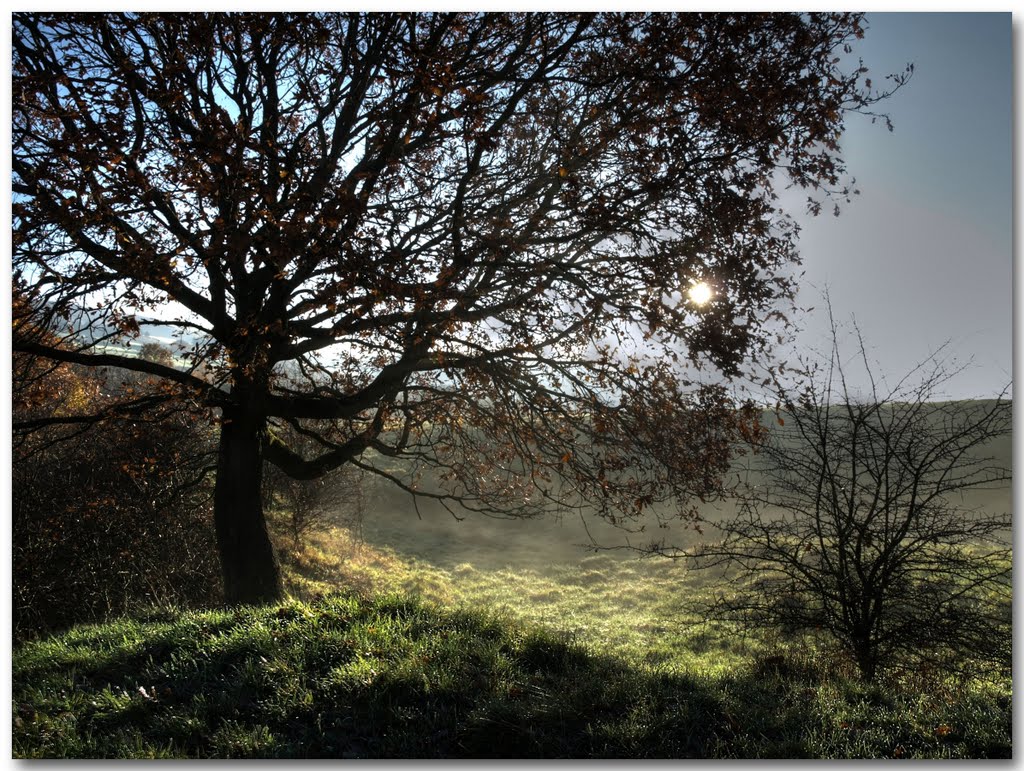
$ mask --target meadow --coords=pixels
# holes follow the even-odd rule
[[[311,534],[296,548],[287,548],[283,519],[275,520],[290,601],[264,608],[180,612],[172,608],[152,610],[19,645],[14,651],[14,754],[19,757],[691,757],[728,758],[1011,757],[1012,688],[1008,678],[954,677],[935,671],[890,671],[870,685],[858,679],[851,663],[822,640],[795,640],[708,622],[687,610],[687,601],[721,590],[721,583],[669,559],[638,559],[626,550],[587,551],[584,527],[574,520],[509,521],[478,519],[456,521],[444,512],[421,508],[421,517],[385,491],[375,491],[376,511],[364,521],[360,537],[335,525]],[[625,545],[624,534],[599,529],[607,544]]]

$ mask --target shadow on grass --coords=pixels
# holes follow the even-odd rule
[[[809,757],[822,753],[821,714],[811,684],[757,670],[722,681],[635,668],[608,657],[596,656],[551,632],[512,626],[485,614],[446,611],[409,599],[387,598],[370,601],[339,595],[314,602],[215,614],[190,614],[177,620],[117,623],[23,646],[14,655],[15,757],[329,757],[358,758]]]

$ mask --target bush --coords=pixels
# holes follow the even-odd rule
[[[887,392],[875,386],[869,398],[854,398],[836,345],[826,366],[810,373],[798,389],[779,389],[778,425],[761,446],[739,491],[739,513],[718,525],[724,537],[699,549],[693,554],[696,568],[730,568],[738,579],[733,591],[709,611],[753,625],[794,634],[821,632],[846,650],[866,679],[872,679],[880,668],[909,663],[917,668],[928,662],[948,672],[988,665],[1009,668],[1011,634],[1011,557],[1008,542],[1010,514],[991,505],[974,505],[969,492],[1008,486],[1011,472],[992,444],[1007,437],[1012,426],[1009,401],[940,402],[937,389],[954,374],[933,357],[914,371],[922,379],[914,386],[908,377]],[[871,385],[876,383],[869,370],[861,341],[861,354]]]
[[[357,540],[362,540],[362,527],[372,483],[365,472],[351,465],[342,466],[318,478],[309,480],[295,479],[270,463],[264,465],[263,482],[264,507],[283,515],[286,529],[294,548],[298,548],[304,537],[315,532],[321,532],[332,526],[346,527]],[[311,449],[300,435],[288,435],[289,446]]]
[[[201,606],[218,601],[221,590],[212,523],[211,491],[206,472],[212,467],[212,444],[199,413],[161,405],[157,399],[135,412],[118,412],[117,405],[155,395],[142,392],[146,384],[135,384],[131,393],[121,389],[115,371],[105,378],[80,372],[68,364],[45,369],[15,366],[24,376],[13,385],[15,438],[12,468],[13,572],[13,626],[16,639],[106,617],[134,607],[154,605]]]

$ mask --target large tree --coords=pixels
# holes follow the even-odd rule
[[[527,513],[550,499],[592,505],[615,522],[656,502],[713,492],[738,425],[721,389],[692,387],[681,364],[708,361],[728,376],[764,347],[768,317],[792,294],[795,229],[776,209],[774,189],[784,181],[809,189],[819,203],[844,185],[838,142],[846,111],[863,110],[877,98],[859,66],[844,74],[838,62],[863,30],[858,15],[546,14],[18,14],[13,21],[14,271],[37,313],[70,320],[76,336],[58,346],[15,337],[15,350],[57,360],[115,366],[159,376],[221,416],[214,516],[228,600],[257,601],[278,596],[280,583],[259,500],[264,459],[298,478],[311,478],[346,463],[363,465],[418,493],[478,510]],[[185,366],[139,359],[109,345],[108,335],[136,333],[160,308],[163,321],[191,333]],[[439,469],[440,486],[420,486],[377,459],[398,455]],[[275,438],[275,425],[315,438],[318,451],[303,456]],[[712,300],[697,307],[685,290],[699,280],[713,288]],[[101,322],[104,334],[82,334],[81,326]]]

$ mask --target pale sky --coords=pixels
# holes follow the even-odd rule
[[[916,71],[908,84],[879,109],[893,117],[894,133],[860,116],[850,116],[842,149],[861,194],[836,218],[826,212],[816,218],[801,216],[800,250],[804,261],[800,304],[817,310],[800,321],[806,329],[798,339],[801,346],[826,344],[827,321],[818,289],[828,287],[837,320],[855,316],[881,374],[898,377],[948,340],[949,350],[960,362],[972,358],[975,364],[948,385],[946,395],[957,398],[993,396],[1012,379],[1012,139],[1012,50],[1010,13],[869,13],[867,34],[854,53],[862,57],[874,84],[913,61]]]

